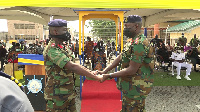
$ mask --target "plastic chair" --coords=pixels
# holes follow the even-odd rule
[[[171,67],[172,65],[172,75],[175,76],[173,75],[178,73],[174,73],[174,69],[178,68],[175,66],[174,67],[174,63],[173,61]],[[186,70],[188,68],[184,67],[181,67],[181,70]]]

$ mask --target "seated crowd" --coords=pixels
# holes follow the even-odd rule
[[[160,68],[164,68],[164,71],[168,71],[168,67],[172,66],[172,62],[174,67],[175,66],[176,66],[177,72],[177,79],[181,79],[180,75],[180,71],[181,67],[185,67],[186,69],[186,74],[185,78],[188,80],[192,80],[187,76],[189,76],[193,65],[193,69],[195,72],[199,72],[199,69],[198,71],[196,65],[200,66],[200,56],[199,58],[200,52],[200,41],[194,35],[194,37],[186,46],[187,38],[183,36],[178,39],[178,41],[174,46],[170,46],[170,44],[168,41],[166,46],[163,41],[160,39],[158,39],[157,34],[155,38],[151,40],[151,45],[152,43],[155,49],[155,61],[159,63],[159,67],[155,66],[155,67]]]

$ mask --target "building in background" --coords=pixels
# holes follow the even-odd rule
[[[39,41],[44,40],[44,38],[46,35],[47,34],[43,32],[43,25],[41,24],[25,21],[15,20],[8,20],[7,23],[8,28],[8,32],[6,40],[8,41],[9,40],[15,40],[24,39],[28,42],[26,43],[35,43],[37,38]]]
[[[49,33],[48,26],[37,23],[27,21],[13,20],[7,20],[7,24],[8,30],[6,31],[0,31],[0,40],[3,40],[4,42],[12,40],[26,39],[27,43],[36,43],[36,40],[41,41],[41,40],[45,40],[49,38]],[[173,44],[176,43],[178,38],[181,37],[181,33],[183,32],[167,32],[166,29],[179,24],[182,22],[177,23],[179,22],[176,21],[174,22],[159,23],[159,35],[158,33],[159,38],[163,40],[164,41],[169,41],[171,45],[175,45]],[[68,31],[70,32],[72,41],[71,40],[72,44],[77,39],[79,39],[79,26],[78,21],[68,21]],[[197,36],[197,38],[200,38],[199,35],[200,35],[199,31],[200,27],[198,27],[193,29],[189,32],[185,33],[185,37],[187,37],[187,42],[189,42],[194,35],[195,33]],[[84,35],[85,39],[88,35],[89,36],[91,37],[93,41],[98,41],[100,37],[94,37],[90,31],[92,29],[90,28],[85,27]],[[150,25],[152,26],[147,27],[147,37],[150,41],[153,37],[154,39],[154,25]],[[116,38],[114,35],[113,37],[109,37],[102,40],[107,40],[108,38],[112,40],[115,40]],[[144,29],[143,27],[141,32],[142,34],[144,33]],[[124,41],[128,40],[125,37],[124,36]]]
[[[1,31],[0,34],[0,40],[4,40],[2,41],[6,42],[6,40],[8,37],[8,32],[6,31]]]

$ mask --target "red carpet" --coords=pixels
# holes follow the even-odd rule
[[[112,80],[106,80],[106,81],[102,83],[96,82],[98,81],[89,80],[85,80],[84,84],[83,82],[82,94],[81,111],[82,112],[120,112],[122,104],[121,99],[121,92],[117,89],[116,84],[116,83],[113,78]]]

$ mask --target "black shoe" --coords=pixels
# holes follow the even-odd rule
[[[199,70],[194,70],[195,72],[199,72]]]

